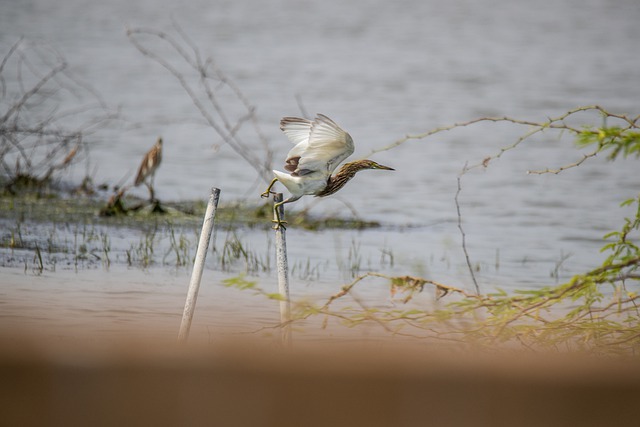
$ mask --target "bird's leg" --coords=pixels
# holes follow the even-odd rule
[[[152,185],[146,181],[144,183],[148,190],[150,195],[150,202],[153,202],[155,199],[155,195],[154,190]]]
[[[155,170],[151,175],[151,181],[150,185],[151,191],[151,197],[153,202],[158,202],[156,198],[155,197]]]
[[[288,199],[277,203],[274,203],[274,219],[271,221],[275,223],[276,224],[272,227],[277,230],[281,227],[284,229],[286,229],[285,225],[287,222],[281,219],[279,209],[282,205],[290,201]]]
[[[274,178],[271,182],[267,188],[261,195],[262,198],[268,198],[271,193],[271,189],[275,184],[278,180],[277,178]]]

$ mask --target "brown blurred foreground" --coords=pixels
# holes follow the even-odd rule
[[[583,356],[447,355],[398,344],[347,345],[343,344],[306,345],[289,352],[252,340],[204,346],[150,345],[123,342],[101,346],[63,343],[44,345],[36,341],[5,340],[0,347],[0,426],[423,426],[640,426],[640,363],[636,360],[619,361],[590,358]]]

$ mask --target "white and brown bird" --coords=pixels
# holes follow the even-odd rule
[[[144,182],[149,190],[151,201],[155,201],[155,196],[153,184],[155,173],[161,162],[162,158],[162,145],[163,141],[161,137],[158,137],[157,141],[153,147],[147,152],[140,166],[135,180],[134,185],[138,186]]]
[[[317,197],[324,197],[333,194],[339,190],[361,170],[370,169],[391,170],[395,169],[377,163],[371,160],[358,160],[344,164],[336,174],[332,175],[337,166],[354,152],[354,145],[352,137],[328,117],[322,114],[318,114],[314,120],[294,117],[284,117],[280,123],[280,128],[295,146],[288,153],[284,167],[287,172],[273,171],[275,177],[265,191],[260,195],[264,198],[268,197],[274,184],[279,180],[289,191],[292,195],[283,201],[274,204],[274,209],[276,228],[280,227],[285,222],[280,219],[278,208],[282,204],[294,202],[305,195],[313,195]]]

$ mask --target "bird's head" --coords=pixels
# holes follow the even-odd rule
[[[156,144],[161,145],[162,145],[163,142],[162,137],[158,137],[157,140]]]
[[[319,197],[322,197],[330,195],[336,192],[344,186],[348,181],[354,177],[356,173],[362,170],[374,169],[387,170],[395,170],[393,168],[379,164],[371,160],[366,159],[347,163],[343,165],[337,174],[329,178],[326,188],[315,195]]]
[[[349,163],[355,170],[375,169],[386,170],[395,170],[393,168],[379,164],[371,160],[365,159],[367,160],[361,160]]]

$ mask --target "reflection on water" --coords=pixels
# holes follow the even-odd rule
[[[172,31],[171,18],[178,22],[194,43],[233,79],[257,110],[258,123],[275,152],[274,168],[290,147],[277,125],[281,116],[299,114],[300,105],[312,114],[320,111],[334,118],[355,137],[357,158],[407,135],[486,115],[542,120],[580,105],[600,104],[615,112],[637,114],[640,88],[636,83],[640,57],[631,54],[640,35],[640,10],[634,0],[621,0],[613,8],[607,0],[544,2],[535,6],[519,1],[466,2],[406,1],[400,8],[394,2],[336,1],[310,3],[282,0],[278,6],[256,1],[194,1],[182,6],[168,1],[102,2],[87,7],[79,0],[50,1],[36,0],[5,5],[0,16],[0,47],[4,53],[20,36],[48,41],[65,55],[77,75],[94,86],[113,108],[120,108],[122,120],[96,134],[92,142],[88,165],[81,165],[67,177],[77,180],[89,171],[97,182],[118,183],[131,178],[143,153],[159,134],[166,142],[164,162],[155,179],[160,200],[205,198],[212,184],[222,189],[221,203],[246,196],[258,203],[261,183],[257,184],[254,171],[200,121],[198,113],[175,78],[131,47],[123,28],[140,26]],[[467,162],[476,163],[510,145],[529,130],[525,127],[491,123],[441,134],[374,155],[374,159],[397,169],[392,175],[361,174],[337,196],[317,203],[310,198],[298,202],[300,209],[311,206],[314,212],[361,216],[386,224],[377,230],[308,232],[292,228],[287,237],[296,285],[304,293],[317,288],[330,292],[361,271],[375,270],[391,274],[414,274],[472,289],[462,251],[455,202],[458,175]],[[526,175],[527,170],[559,167],[582,158],[568,137],[545,132],[482,169],[463,176],[460,206],[469,252],[483,290],[498,286],[510,289],[547,284],[593,267],[601,261],[602,234],[617,228],[629,210],[617,208],[620,202],[638,193],[637,160],[609,162],[599,157],[559,175]],[[136,283],[137,270],[92,269],[71,273],[61,266],[36,278],[29,269],[25,275],[5,258],[2,275],[4,304],[25,304],[27,294],[35,298],[22,312],[48,323],[56,306],[47,304],[64,289],[65,300],[80,301],[98,291],[97,301],[114,303],[86,311],[102,322],[136,322],[140,313],[160,324],[180,312],[183,280],[149,268],[144,285]],[[240,229],[238,238],[262,260],[269,258],[269,237],[263,232]],[[126,252],[142,235],[110,236],[117,265],[128,265]],[[268,310],[260,305],[251,315],[267,319]],[[599,115],[582,116],[583,121],[599,126]],[[269,286],[274,279],[267,273],[253,272]],[[27,253],[17,263],[33,263],[33,253]],[[155,279],[171,281],[165,288],[154,285]],[[116,311],[122,302],[134,302],[130,308]],[[257,302],[243,298],[237,305],[248,306]],[[58,321],[70,316],[60,308]],[[232,275],[247,268],[234,265]],[[239,298],[230,291],[224,298]],[[141,294],[126,294],[136,288]]]

